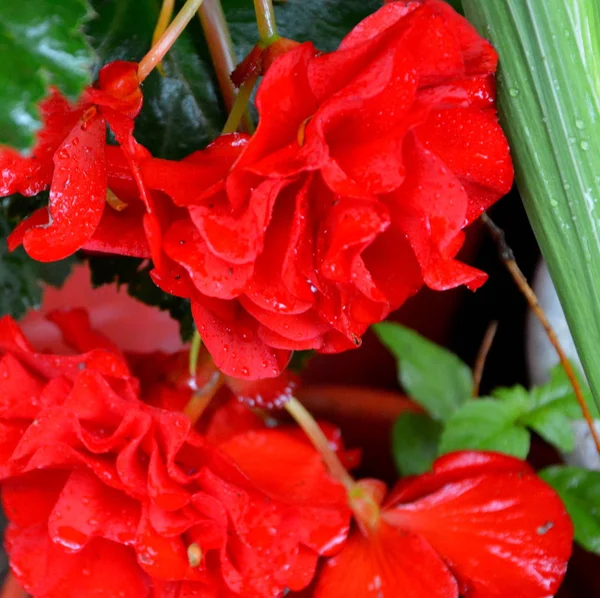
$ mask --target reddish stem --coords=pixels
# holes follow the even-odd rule
[[[15,578],[11,572],[9,572],[5,580],[0,597],[1,598],[28,598],[28,593],[20,586]]]
[[[139,81],[142,82],[161,61],[199,9],[204,0],[188,0],[157,42],[139,63],[138,74]]]

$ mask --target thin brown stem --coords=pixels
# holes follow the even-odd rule
[[[237,95],[237,91],[231,79],[231,74],[236,66],[236,56],[230,32],[220,0],[204,0],[198,12],[214,67],[223,100],[228,112],[232,111]],[[240,128],[246,132],[253,132],[253,123],[247,109],[242,116]]]
[[[204,0],[188,0],[157,42],[153,46],[140,62],[138,69],[138,78],[141,83],[161,61],[194,16]]]
[[[574,390],[576,398],[587,423],[598,453],[600,453],[600,439],[595,427],[593,418],[590,412],[577,377],[569,360],[558,340],[557,336],[539,302],[537,297],[516,262],[513,251],[507,243],[504,231],[494,223],[488,215],[484,213],[481,217],[482,221],[486,225],[497,245],[500,258],[508,270],[520,291],[526,299],[530,307],[542,325],[551,343],[559,356],[560,362],[564,369]]]
[[[487,328],[477,355],[473,371],[473,380],[474,384],[473,389],[473,396],[475,397],[479,396],[480,386],[486,361],[497,331],[498,325],[498,321],[491,321]]]

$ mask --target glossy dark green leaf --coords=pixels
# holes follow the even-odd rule
[[[47,94],[49,86],[56,86],[74,100],[91,79],[92,51],[80,29],[92,14],[87,0],[3,0],[0,4],[0,145],[8,145],[25,151],[33,145],[34,134],[40,126],[37,104]]]
[[[424,407],[435,419],[445,421],[473,395],[473,383],[471,371],[457,356],[423,337],[414,331],[395,323],[384,322],[374,326],[373,329],[381,341],[398,360],[400,383],[410,397]]]
[[[275,4],[275,8],[278,30],[281,35],[300,42],[312,41],[317,48],[324,51],[334,50],[342,39],[361,20],[382,6],[381,0],[286,0]],[[240,55],[255,44],[257,33],[252,1],[244,0],[221,0],[231,29],[233,39]]]
[[[177,159],[205,146],[218,135],[225,121],[225,114],[222,108],[209,57],[202,43],[202,33],[198,22],[193,21],[180,37],[163,61],[164,77],[154,70],[143,84],[144,104],[141,114],[136,121],[135,137],[156,156]],[[160,2],[153,0],[92,0],[98,16],[89,25],[88,32],[98,55],[98,66],[113,60],[139,61],[150,49],[153,32],[159,12]]]
[[[562,499],[574,524],[576,541],[587,550],[600,555],[600,472],[587,470],[582,468],[556,466],[545,469],[539,472],[540,477],[553,487]]]
[[[400,415],[394,425],[392,433],[392,452],[397,469],[401,475],[418,475],[429,470],[438,453],[438,445],[443,428],[442,424],[434,420],[426,414],[411,413],[407,412]]]
[[[440,440],[439,455],[459,450],[491,450],[511,455],[523,459],[527,457],[530,445],[530,432],[518,422],[526,409],[526,405],[516,397],[508,400],[480,399],[472,400],[464,405],[447,421]]]

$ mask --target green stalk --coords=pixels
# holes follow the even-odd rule
[[[516,181],[539,244],[555,285],[596,402],[600,407],[600,207],[598,203],[600,199],[600,3],[596,0],[463,0],[466,17],[494,44],[500,56],[498,98],[501,121],[510,143],[516,167]]]

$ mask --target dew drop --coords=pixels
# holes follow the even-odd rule
[[[576,125],[577,129],[582,130],[585,128],[585,124],[583,120],[579,119],[578,118],[575,122],[575,127]]]
[[[558,205],[558,201],[555,199],[550,199],[550,203],[552,207],[557,207]]]
[[[509,95],[514,98],[518,97],[520,94],[520,93],[519,89],[515,88],[510,88],[509,91]]]
[[[587,151],[589,148],[589,142],[585,141],[582,141],[580,144],[580,146],[583,151]]]

